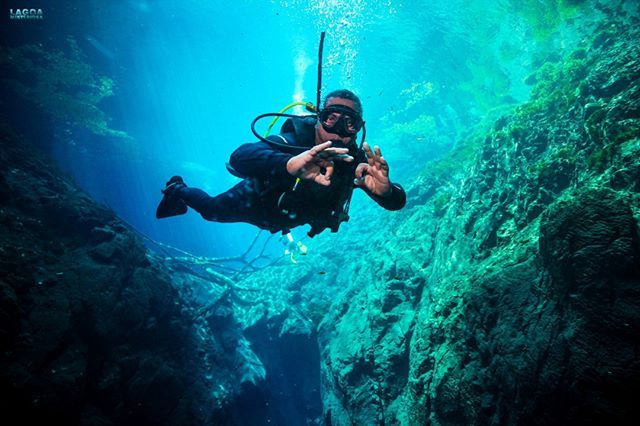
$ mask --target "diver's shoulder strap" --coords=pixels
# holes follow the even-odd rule
[[[271,135],[266,138],[269,139],[267,138],[279,139],[278,142],[280,142],[286,145],[290,145],[289,141],[283,136],[281,134],[277,134],[275,135]]]
[[[315,138],[315,125],[317,121],[314,117],[307,116],[305,117],[300,117],[290,118],[285,121],[280,130],[281,134],[290,135],[294,138],[296,142],[295,144],[300,146],[313,145]]]

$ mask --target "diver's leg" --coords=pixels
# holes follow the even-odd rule
[[[173,195],[180,199],[188,206],[194,209],[206,220],[220,222],[252,222],[258,216],[261,209],[257,202],[257,197],[248,181],[243,181],[233,187],[225,192],[213,197],[209,195],[201,189],[184,186],[177,187]]]
[[[206,220],[221,222],[244,222],[252,224],[264,229],[271,229],[273,226],[269,210],[261,203],[260,198],[252,185],[251,181],[245,180],[239,183],[225,192],[213,197],[209,195],[203,190],[186,186],[180,176],[173,176],[163,191],[163,196],[156,213],[156,218],[162,218],[185,214],[190,206]]]

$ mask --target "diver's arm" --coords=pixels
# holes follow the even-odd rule
[[[330,184],[330,179],[333,172],[334,161],[342,161],[349,162],[353,161],[353,157],[349,156],[347,148],[331,148],[332,141],[311,147],[295,156],[279,151],[267,143],[261,142],[242,145],[232,153],[230,160],[231,167],[241,175],[254,178],[264,179],[288,177],[295,177],[316,182],[326,186]]]
[[[384,196],[376,195],[366,188],[362,188],[374,201],[382,207],[388,210],[394,211],[402,209],[406,203],[406,194],[404,190],[400,184],[395,183],[391,183],[391,192]]]
[[[232,153],[230,159],[230,164],[236,171],[245,176],[257,178],[266,179],[277,177],[289,177],[291,176],[287,170],[287,162],[294,156],[277,150],[265,142],[250,143],[243,144]]]

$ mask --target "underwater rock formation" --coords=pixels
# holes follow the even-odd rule
[[[68,52],[44,49],[41,45],[26,45],[16,48],[0,47],[0,66],[3,76],[0,80],[0,94],[13,102],[0,104],[0,110],[13,124],[21,127],[21,131],[25,133],[34,131],[50,120],[63,121],[78,128],[85,129],[96,135],[125,140],[130,138],[125,132],[110,128],[111,117],[98,107],[102,100],[113,95],[113,82],[110,78],[96,74],[87,61],[73,37],[67,37]],[[31,138],[31,143],[48,142],[48,140],[38,141]],[[37,121],[40,126],[32,126]]]
[[[123,425],[158,424],[254,424],[265,417],[264,413],[246,408],[263,396],[264,367],[250,348],[234,314],[229,290],[183,272],[169,270],[158,257],[149,253],[140,240],[112,211],[97,204],[23,140],[3,126],[0,133],[0,339],[0,392],[3,396],[0,406],[5,417],[32,423]],[[193,304],[198,290],[206,292],[207,306]]]
[[[640,69],[637,24],[614,22],[603,25],[588,44],[565,60],[540,68],[531,100],[497,121],[488,135],[468,141],[458,149],[475,152],[474,156],[455,154],[437,164],[409,190],[408,209],[391,221],[390,229],[368,241],[370,249],[363,257],[358,275],[342,282],[348,289],[332,307],[318,328],[322,359],[324,415],[326,423],[337,425],[363,424],[444,425],[496,424],[633,424],[639,420],[632,398],[640,389],[640,360],[636,354],[640,335],[640,139]]]

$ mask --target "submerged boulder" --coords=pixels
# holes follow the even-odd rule
[[[6,418],[19,418],[28,423],[98,424],[102,425],[155,424],[179,425],[192,424],[232,424],[247,407],[237,401],[262,395],[265,376],[264,368],[251,349],[234,315],[228,289],[185,273],[170,270],[161,259],[147,251],[140,238],[108,209],[95,203],[26,142],[2,129],[0,148],[0,300],[0,391],[4,396],[0,405]],[[208,305],[206,310],[189,298],[186,288],[206,288]]]

